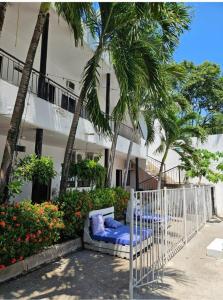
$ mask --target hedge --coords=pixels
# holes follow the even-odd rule
[[[115,218],[119,219],[123,218],[124,211],[127,207],[129,196],[128,192],[121,188],[103,188],[99,189],[96,189],[89,192],[72,191],[67,192],[61,197],[56,199],[55,202],[58,206],[60,210],[64,212],[63,219],[65,227],[61,233],[64,239],[69,238],[73,238],[82,235],[84,226],[84,223],[89,211],[114,206],[115,210]]]
[[[51,245],[60,239],[60,231],[64,226],[62,219],[62,212],[58,212],[58,207],[48,202],[40,204],[33,204],[29,201],[24,201],[19,203],[15,203],[8,205],[1,205],[0,210],[0,269],[5,267],[5,265],[13,264],[15,262],[38,252],[44,248]]]

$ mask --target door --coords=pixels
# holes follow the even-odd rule
[[[122,170],[118,169],[116,169],[116,187],[122,186]]]

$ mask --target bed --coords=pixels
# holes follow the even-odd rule
[[[166,216],[166,217],[157,212],[154,211],[156,210],[152,207],[148,207],[144,206],[143,209],[140,209],[140,204],[139,200],[135,199],[134,204],[133,210],[134,212],[134,223],[139,226],[141,221],[142,225],[142,226],[154,228],[154,231],[160,231],[164,226],[165,222],[167,222],[167,227],[171,226],[170,225],[171,218],[170,216]],[[130,201],[129,201],[126,214],[126,223],[129,224],[130,222]]]
[[[124,258],[129,259],[130,257],[130,229],[129,225],[123,225],[116,229],[112,228],[106,228],[105,231],[98,234],[93,235],[91,231],[91,224],[90,220],[93,215],[102,214],[104,218],[108,217],[112,217],[114,220],[114,207],[113,207],[92,211],[90,212],[88,217],[85,222],[84,233],[84,248],[89,249]],[[152,229],[142,230],[140,235],[140,228],[134,228],[133,245],[133,255],[136,255],[140,250],[144,251],[151,245],[153,237],[153,233]],[[140,248],[140,240],[142,245]]]

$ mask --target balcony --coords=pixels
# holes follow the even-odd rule
[[[78,95],[48,77],[44,75],[40,74],[40,72],[33,68],[31,72],[30,80],[29,85],[29,91],[32,93],[48,102],[58,106],[63,109],[68,111],[72,113],[75,111],[76,104],[78,100]],[[19,86],[23,70],[24,62],[11,55],[2,49],[0,49],[0,78],[16,86]],[[128,139],[131,140],[133,133],[133,129],[125,124],[122,123],[120,127],[119,135]],[[140,144],[140,139],[143,135],[139,125],[138,130],[133,139],[134,143]],[[89,120],[87,110],[85,106],[83,106],[81,112],[81,117],[85,119]]]

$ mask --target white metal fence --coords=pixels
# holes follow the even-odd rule
[[[163,268],[166,262],[172,258],[198,231],[212,216],[211,186],[174,189],[167,189],[151,191],[131,191],[130,210],[131,247],[130,248],[130,298],[133,298],[133,288],[148,285],[162,278],[163,274]],[[152,236],[152,241],[145,248],[145,243],[148,238],[148,234],[144,234],[148,230]],[[139,240],[136,244],[134,234],[140,227],[140,233]]]

